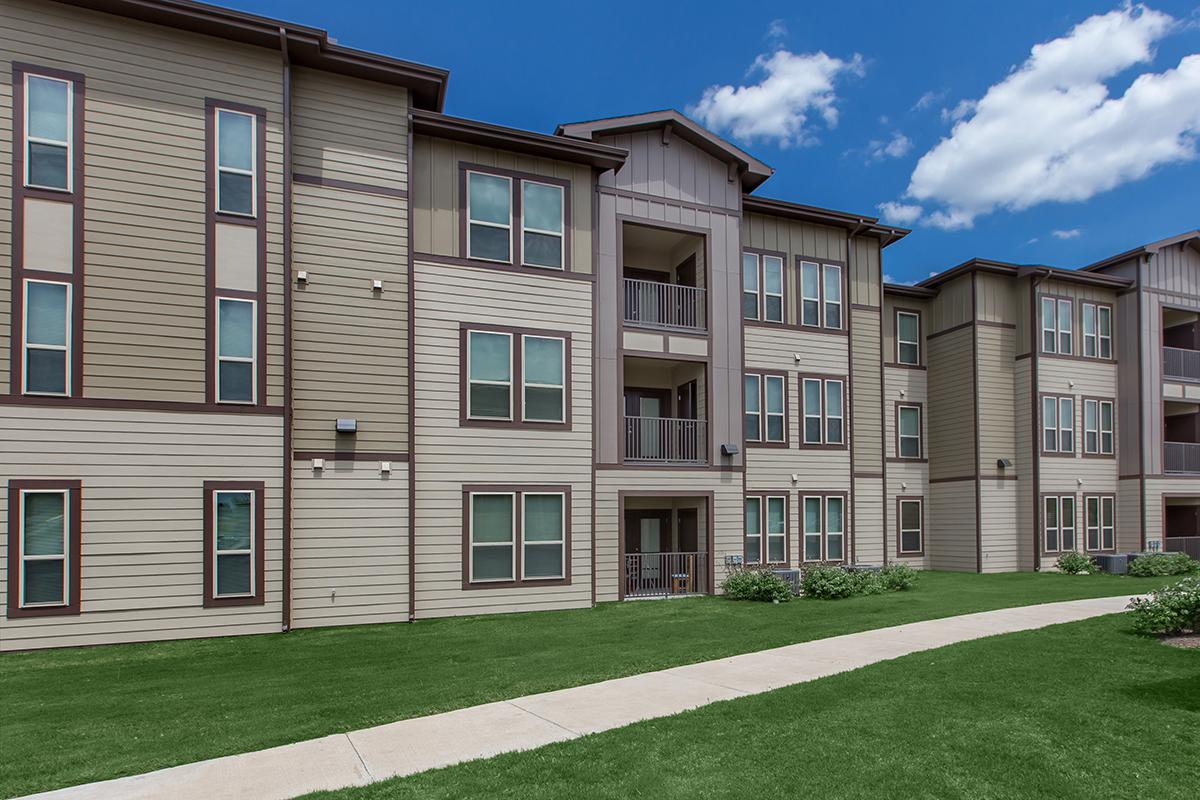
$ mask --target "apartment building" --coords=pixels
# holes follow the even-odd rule
[[[347,49],[318,30],[182,0],[0,0],[0,53],[13,78],[0,89],[0,139],[11,145],[12,169],[0,171],[0,239],[0,383],[0,441],[7,491],[0,494],[0,650],[250,633],[492,612],[569,608],[646,596],[713,593],[728,570],[744,564],[867,563],[985,571],[1049,568],[1063,549],[1105,551],[1192,545],[1200,506],[1199,232],[1157,243],[1079,271],[974,260],[912,287],[882,283],[884,249],[909,232],[860,215],[768,198],[759,193],[772,168],[673,110],[562,124],[548,135],[444,115],[446,71]]]

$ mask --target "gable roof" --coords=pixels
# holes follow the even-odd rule
[[[840,227],[852,231],[856,234],[875,234],[881,239],[881,246],[885,247],[911,233],[910,229],[896,227],[879,223],[879,218],[753,195],[745,195],[743,199],[743,211],[755,212],[788,218],[804,222]]]
[[[720,160],[734,163],[738,166],[743,190],[749,192],[763,183],[774,173],[773,168],[674,109],[657,111],[578,122],[559,124],[554,135],[582,139],[594,139],[599,136],[631,132],[659,128],[665,128],[664,136],[676,135]]]
[[[1186,243],[1200,251],[1200,230],[1193,230],[1178,235],[1143,245],[1083,267],[1082,270],[1090,272],[1101,271],[1108,267],[1127,261],[1132,258],[1142,255],[1152,255],[1169,246]]]

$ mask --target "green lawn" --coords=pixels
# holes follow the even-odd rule
[[[1131,634],[1127,618],[1116,615],[961,644],[908,656],[828,678],[542,748],[433,771],[364,788],[308,796],[313,800],[385,800],[479,797],[535,800],[577,796],[592,798],[652,797],[660,800],[737,797],[892,798],[1030,798],[1096,800],[1100,798],[1196,798],[1196,756],[1200,751],[1200,651],[1175,649]]]
[[[1148,591],[1170,581],[1101,575],[924,573],[915,591],[831,602],[806,600],[775,606],[706,598],[601,605],[595,609],[451,619],[404,624],[299,631],[286,634],[0,655],[0,797],[115,777],[518,696],[855,631],[1006,606]]]

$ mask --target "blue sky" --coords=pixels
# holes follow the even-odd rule
[[[910,3],[665,3],[405,3],[377,1],[237,0],[225,5],[327,29],[340,43],[450,69],[447,113],[550,133],[557,123],[671,107],[689,111],[778,170],[758,194],[888,218],[915,231],[886,252],[885,271],[894,281],[914,281],[973,256],[1072,267],[1200,225],[1200,162],[1196,158],[1200,114],[1200,6],[1186,2],[1154,2],[1145,7],[1096,2]]]

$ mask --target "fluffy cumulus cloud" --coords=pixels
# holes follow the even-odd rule
[[[912,148],[912,141],[900,131],[895,131],[889,140],[873,140],[868,144],[867,151],[869,158],[875,161],[879,161],[891,158],[901,158],[910,152]]]
[[[747,76],[758,81],[741,86],[715,85],[706,89],[699,102],[689,109],[689,113],[708,128],[729,133],[742,141],[775,140],[783,147],[809,145],[817,141],[813,123],[818,119],[827,127],[835,127],[838,120],[837,97],[835,83],[840,77],[863,74],[863,61],[859,54],[847,61],[823,53],[795,54],[783,48],[770,53],[759,55]]]
[[[977,100],[963,100],[944,116],[955,123],[950,134],[920,159],[910,179],[903,214],[918,202],[934,208],[924,219],[931,225],[951,230],[971,227],[978,216],[1000,209],[1021,210],[1045,202],[1077,202],[1147,175],[1158,166],[1195,158],[1200,127],[1200,54],[1188,55],[1168,70],[1138,74],[1121,96],[1112,97],[1105,81],[1154,58],[1154,44],[1178,26],[1169,15],[1138,5],[1131,5],[1084,20],[1062,37],[1033,47],[1030,56]]]
[[[878,209],[884,222],[895,225],[904,226],[912,225],[921,217],[923,210],[921,206],[914,204],[908,204],[897,202],[885,202],[878,205]]]

